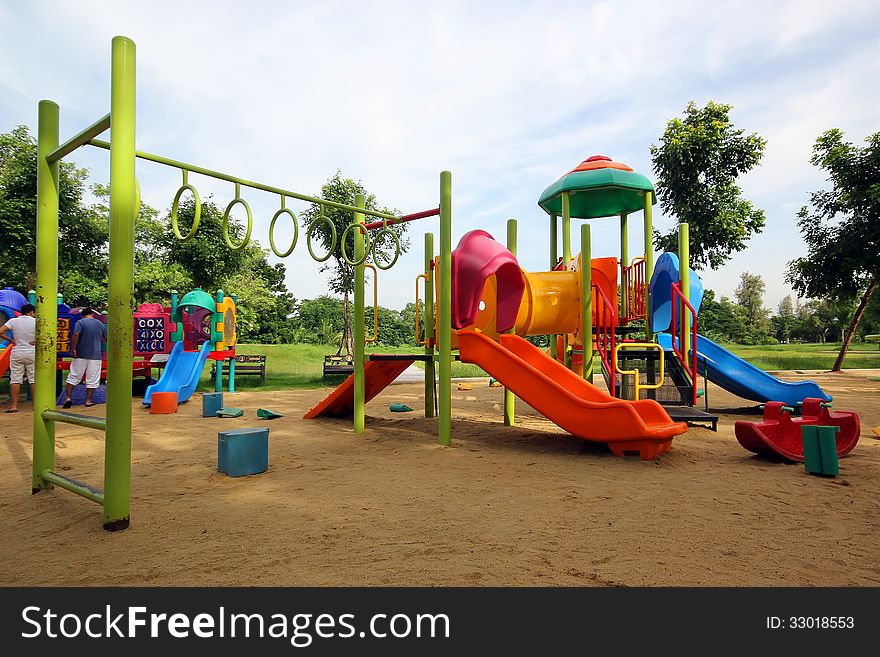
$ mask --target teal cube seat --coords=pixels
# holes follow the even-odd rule
[[[210,393],[203,393],[202,398],[202,409],[203,417],[216,417],[216,412],[222,408],[223,408],[223,392],[212,392]]]
[[[244,428],[218,432],[218,470],[232,477],[236,477],[256,474],[264,472],[268,469],[268,444],[269,428]]]

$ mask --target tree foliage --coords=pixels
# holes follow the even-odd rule
[[[842,131],[834,128],[822,134],[814,145],[811,163],[827,172],[831,188],[812,193],[810,199],[812,208],[803,207],[798,215],[798,224],[807,246],[808,254],[789,263],[787,279],[802,296],[833,299],[842,301],[859,299],[859,303],[853,314],[833,371],[840,369],[851,341],[877,287],[880,270],[880,131],[867,137],[865,148],[845,141]]]
[[[313,204],[300,215],[302,230],[304,236],[313,220],[324,214],[335,228],[336,244],[329,260],[321,266],[319,272],[330,272],[328,291],[343,295],[343,332],[339,347],[339,354],[344,350],[352,353],[352,340],[348,299],[354,288],[354,267],[345,262],[342,253],[343,243],[342,236],[355,219],[352,212],[329,206]],[[326,200],[354,206],[357,194],[363,194],[365,209],[399,216],[399,212],[380,205],[374,195],[368,193],[361,182],[342,177],[339,170],[322,186],[320,197]],[[316,253],[326,254],[333,245],[333,233],[325,220],[317,223],[312,235]],[[393,258],[394,243],[390,239],[378,243],[375,251],[383,264]],[[406,236],[408,224],[389,226],[398,237],[402,254],[408,250],[409,242]],[[350,230],[346,237],[344,248],[349,260],[354,259],[354,230]],[[373,231],[369,237],[375,238],[379,231]],[[369,215],[365,220],[370,221]]]
[[[657,179],[656,188],[662,210],[680,223],[689,223],[691,264],[696,269],[717,268],[729,259],[732,253],[744,250],[752,234],[761,232],[765,223],[764,211],[755,208],[745,199],[736,183],[738,177],[755,167],[762,158],[766,141],[756,133],[745,135],[743,130],[734,128],[729,116],[731,106],[710,101],[705,107],[699,109],[693,101],[688,104],[683,117],[669,120],[659,145],[651,145],[653,169]],[[661,251],[677,251],[678,227],[665,234],[655,232],[654,245]]]
[[[0,237],[0,260],[3,264],[5,282],[9,285],[29,289],[35,287],[36,255],[36,239],[37,143],[25,126],[18,126],[8,133],[0,134]],[[107,261],[106,241],[107,231],[107,218],[85,203],[84,197],[88,172],[69,162],[61,162],[59,168],[59,264],[60,288],[72,302],[77,302],[79,294],[107,294],[100,284],[93,285],[106,277]],[[64,289],[70,285],[71,295]]]

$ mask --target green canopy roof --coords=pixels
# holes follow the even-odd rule
[[[588,170],[575,170],[565,175],[544,190],[538,202],[539,206],[549,214],[562,214],[562,193],[569,192],[571,218],[587,219],[618,215],[622,212],[634,212],[644,209],[644,192],[652,192],[652,204],[656,204],[656,196],[653,185],[645,176],[634,171],[628,171],[615,168],[596,168]]]
[[[188,306],[200,307],[215,312],[216,310],[216,304],[214,298],[208,293],[201,289],[197,289],[188,293],[181,298],[178,304],[177,310],[171,317],[171,321],[181,321],[181,317],[180,312],[183,307]]]

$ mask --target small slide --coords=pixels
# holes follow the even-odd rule
[[[616,399],[588,382],[521,337],[511,334],[500,335],[500,343],[472,330],[463,330],[458,333],[461,361],[477,364],[514,393],[553,422],[573,435],[586,440],[607,443],[616,456],[620,456],[629,451],[638,451],[641,459],[650,460],[671,447],[672,438],[687,431],[686,423],[672,421],[662,406],[652,400],[628,401]]]
[[[761,403],[772,401],[778,401],[793,407],[807,398],[816,398],[826,401],[831,401],[832,397],[824,393],[814,381],[787,382],[779,379],[742,359],[700,334],[698,338],[698,350],[697,364],[699,374],[705,376],[708,368],[707,379],[728,391],[742,398]],[[672,336],[662,332],[658,337],[659,344],[667,351],[672,351]]]
[[[143,401],[143,405],[150,405],[152,392],[178,392],[178,403],[183,403],[191,397],[197,386],[206,361],[210,352],[211,346],[210,342],[203,343],[199,351],[184,351],[184,342],[176,342],[172,350],[162,374],[158,382],[147,387]]]
[[[11,353],[13,345],[12,343],[0,343],[0,378],[6,373],[9,368],[10,364]]]
[[[369,402],[396,379],[399,375],[415,361],[409,360],[391,360],[389,361],[368,361],[364,363],[365,383],[365,402]],[[304,415],[304,419],[314,419],[321,416],[339,417],[352,414],[354,403],[354,375],[352,374],[328,396]]]

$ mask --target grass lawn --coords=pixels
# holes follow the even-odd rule
[[[785,370],[830,370],[836,359],[841,343],[827,343],[823,344],[784,344],[755,346],[723,345],[735,354],[766,371]],[[880,350],[874,345],[866,343],[854,343],[849,350],[843,367],[847,369],[880,369]]]

